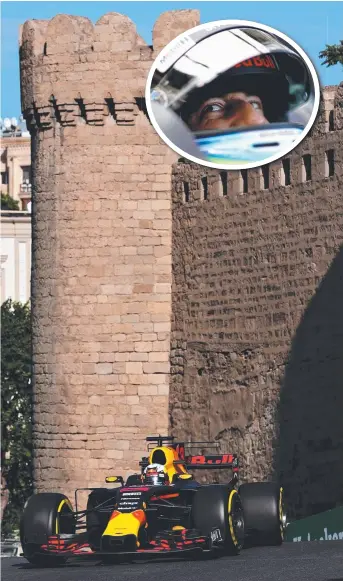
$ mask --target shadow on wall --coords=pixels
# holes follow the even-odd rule
[[[309,304],[297,330],[286,366],[284,381],[281,388],[279,408],[279,441],[276,449],[275,464],[278,475],[285,489],[285,495],[289,505],[289,517],[299,517],[317,513],[334,507],[343,503],[343,246],[342,246]]]

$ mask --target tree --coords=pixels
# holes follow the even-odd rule
[[[33,491],[32,466],[32,438],[31,434],[32,418],[31,356],[31,316],[29,304],[22,304],[8,300],[1,305],[1,340],[2,344],[1,361],[2,383],[1,401],[2,407],[2,440],[1,444],[2,470],[9,493],[9,501],[3,514],[2,532],[4,536],[14,533],[19,527],[20,516],[25,502]]]
[[[320,59],[325,59],[322,63],[327,65],[327,67],[333,66],[339,63],[339,64],[343,65],[343,40],[341,40],[339,44],[333,45],[326,45],[326,47],[319,55]]]
[[[5,210],[9,211],[14,210],[19,210],[19,202],[7,194],[1,194],[1,210]]]

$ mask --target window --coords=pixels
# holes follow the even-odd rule
[[[329,113],[329,131],[334,131],[334,110],[331,110]]]
[[[248,171],[246,170],[241,170],[242,189],[242,193],[248,193]]]
[[[312,176],[311,159],[311,155],[309,154],[305,154],[302,159],[302,182],[311,180]]]
[[[335,150],[331,149],[327,151],[326,150],[325,171],[325,177],[330,177],[334,175],[334,151]]]
[[[265,165],[261,167],[261,182],[260,180],[261,189],[269,189],[269,165]]]
[[[208,183],[207,176],[201,178],[202,188],[203,199],[206,200],[208,199]]]
[[[290,168],[290,158],[286,158],[282,160],[281,177],[281,185],[287,186],[290,185],[291,181]]]
[[[8,185],[8,171],[3,171],[5,172],[1,172],[1,184],[4,185]]]
[[[228,176],[227,172],[221,172],[220,175],[221,184],[222,188],[222,195],[225,196],[228,194]]]
[[[27,183],[31,183],[31,166],[22,166],[23,180],[23,182],[24,184],[27,180],[29,182]]]
[[[187,182],[183,182],[183,188],[184,198],[184,202],[189,202],[190,196],[189,187],[189,183]]]

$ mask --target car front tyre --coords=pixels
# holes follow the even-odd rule
[[[75,521],[72,515],[73,511],[70,501],[65,495],[58,493],[39,493],[31,496],[26,503],[21,519],[20,526],[20,539],[24,557],[33,565],[37,567],[54,567],[64,565],[67,559],[62,556],[50,555],[41,548],[42,545],[47,544],[48,537],[59,534],[75,534]]]

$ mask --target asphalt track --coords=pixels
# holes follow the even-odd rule
[[[2,581],[141,581],[283,581],[343,581],[343,541],[324,541],[322,542],[286,543],[280,547],[262,547],[245,550],[237,557],[225,557],[213,559],[183,560],[160,559],[148,562],[147,560],[113,565],[103,565],[94,560],[74,560],[62,568],[38,569],[30,565],[22,558],[1,558],[2,573],[1,577]]]

